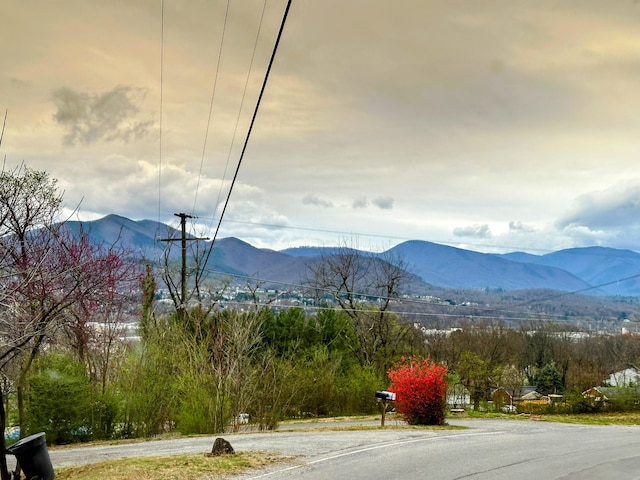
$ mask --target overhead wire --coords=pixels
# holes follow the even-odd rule
[[[245,139],[227,196],[223,206],[217,226],[205,257],[204,266],[210,257],[210,256],[216,240],[227,208],[243,161],[246,150],[253,128],[266,87],[283,32],[291,5],[292,0],[288,0],[267,68],[254,110]]]
[[[195,190],[193,207],[192,212],[194,215],[196,208],[199,188],[202,175],[203,168],[206,150],[212,115],[214,102],[217,86],[223,49],[228,17],[229,11],[230,0],[227,0],[227,2],[224,19],[217,59],[215,73],[213,83],[208,116],[203,144],[200,166]]]
[[[158,224],[161,224],[162,210],[163,137],[164,56],[165,18],[164,0],[161,0],[160,56],[160,100],[159,133],[158,178]],[[201,179],[209,132],[221,60],[230,2],[228,0],[225,12],[225,16],[218,55],[215,75],[212,90],[209,112],[203,145],[200,166],[194,199],[193,210],[195,212]],[[246,147],[264,89],[291,3],[290,0],[287,5],[274,50],[269,65],[247,137],[245,141],[242,153],[221,214],[218,221],[211,247],[218,235],[228,203]],[[247,77],[234,133],[221,182],[224,183],[232,149],[238,127],[240,115],[255,54],[258,39],[266,5],[266,0],[263,9],[250,67]],[[285,228],[328,233],[334,233],[353,236],[354,232],[345,232],[333,230],[302,227],[298,227],[232,220],[224,220],[227,222],[242,223],[254,225],[259,225],[274,228]],[[406,237],[366,233],[356,233],[357,236],[362,236],[403,240],[412,240]],[[494,248],[513,248],[499,245],[487,245]],[[439,243],[451,245],[458,245],[454,242],[441,241]],[[215,204],[218,205],[222,189],[222,184]],[[211,215],[211,225],[215,222],[215,217]]]
[[[163,121],[163,93],[164,59],[164,0],[161,0],[161,21],[160,44],[160,96],[159,119],[159,137],[158,170],[158,229],[161,222],[161,210],[162,188],[162,143]],[[158,231],[156,231],[155,238],[159,238]]]
[[[223,207],[218,224],[211,242],[212,247],[214,244],[229,203],[230,198],[241,166],[243,161],[246,150],[261,103],[266,87],[282,35],[292,0],[288,0],[272,53],[258,97],[256,104],[240,155],[229,190],[228,194]]]
[[[256,222],[241,220],[237,220],[225,218],[224,223],[234,223],[255,226],[259,226],[271,228],[295,230],[342,235],[345,239],[355,237],[378,238],[391,240],[410,241],[421,241],[419,238],[385,234],[380,234],[364,232],[345,231],[310,227],[275,224],[260,222]],[[509,249],[512,251],[520,251],[521,247],[493,244],[495,245],[475,244],[471,246],[482,247],[487,247],[503,249]],[[433,240],[422,240],[426,242],[459,248],[459,243],[448,240],[441,240],[435,239]],[[553,251],[548,249],[539,249],[527,248],[528,251],[537,251],[541,254],[546,253],[553,253]],[[199,218],[206,220],[211,220],[212,223],[220,217],[199,216]],[[475,252],[479,254],[485,252]]]
[[[565,296],[579,294],[588,291],[600,289],[600,288],[618,283],[624,282],[630,280],[640,277],[640,273],[633,275],[592,286],[568,292],[559,293],[537,300],[537,302],[545,302],[550,300],[554,300]],[[516,306],[526,305],[529,303],[524,303],[522,304],[516,304]]]
[[[214,204],[215,208],[219,205],[223,190],[223,186],[226,179],[228,169],[241,117],[248,88],[249,82],[253,68],[254,61],[260,36],[262,29],[267,2],[268,1],[264,0],[260,20],[255,39],[251,58],[245,81],[244,89],[242,94],[232,138],[230,142],[224,170],[220,183],[220,187],[218,191],[218,195]],[[209,228],[212,229],[214,218],[212,215]]]

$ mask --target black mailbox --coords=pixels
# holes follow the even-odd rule
[[[395,401],[396,399],[396,394],[395,392],[383,391],[376,391],[375,394],[375,398],[382,400],[391,401]]]

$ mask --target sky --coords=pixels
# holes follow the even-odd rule
[[[50,173],[64,192],[65,206],[75,219],[92,220],[111,214],[178,225],[175,213],[193,214],[190,230],[212,237],[224,209],[218,238],[234,236],[262,248],[345,245],[381,251],[407,240],[423,240],[487,252],[523,251],[540,254],[566,248],[598,245],[640,251],[640,3],[636,0],[539,0],[293,0],[269,78],[230,196],[230,190],[287,0],[108,0],[7,0],[0,3],[1,35],[0,108],[8,113],[0,152],[8,169],[22,164]]]

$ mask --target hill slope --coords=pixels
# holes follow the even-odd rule
[[[640,295],[640,254],[632,251],[602,247],[586,247],[561,250],[540,256],[518,253],[501,255],[501,258],[521,262],[525,261],[530,264],[544,265],[563,269],[582,279],[587,283],[607,294],[618,295]]]
[[[580,290],[589,286],[585,281],[562,269],[550,266],[514,262],[491,255],[423,241],[408,241],[390,249],[389,253],[400,258],[405,258],[409,263],[409,270],[430,284],[450,288],[467,288],[471,289],[484,288],[511,290],[519,289],[542,288],[564,291]]]

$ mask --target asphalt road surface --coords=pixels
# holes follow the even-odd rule
[[[529,479],[640,479],[640,426],[583,426],[522,420],[464,420],[450,419],[449,424],[468,427],[467,429],[441,430],[386,429],[337,431],[333,430],[311,430],[300,428],[270,433],[244,433],[223,435],[237,451],[252,450],[270,451],[296,457],[293,461],[233,478],[274,480],[279,479],[323,479],[334,478],[357,479]],[[132,444],[55,449],[49,451],[54,467],[58,467],[124,457],[210,452],[215,436],[151,441]]]

